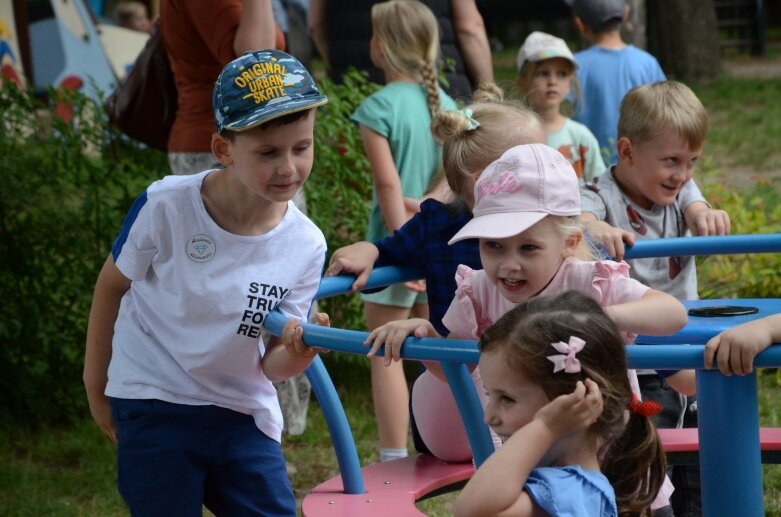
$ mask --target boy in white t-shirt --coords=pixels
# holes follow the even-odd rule
[[[93,419],[118,446],[118,488],[133,515],[201,515],[202,504],[218,515],[295,515],[296,508],[281,449],[282,417],[273,384],[304,371],[316,352],[297,353],[273,337],[264,343],[260,330],[267,314],[276,307],[293,319],[305,319],[319,284],[326,251],[324,234],[290,202],[309,176],[313,163],[315,108],[327,102],[304,67],[293,56],[274,50],[248,52],[229,63],[218,76],[212,96],[217,133],[212,135],[212,152],[224,167],[189,176],[168,176],[150,185],[133,204],[97,281],[88,326],[84,379]]]

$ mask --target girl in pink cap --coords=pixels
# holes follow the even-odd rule
[[[458,290],[442,321],[450,331],[449,337],[460,339],[479,339],[485,329],[516,305],[536,296],[556,294],[566,290],[577,290],[597,300],[621,330],[626,343],[631,343],[636,335],[669,335],[686,325],[687,317],[683,305],[671,295],[650,288],[629,277],[628,265],[607,260],[592,260],[595,254],[584,238],[579,224],[580,202],[577,177],[568,161],[557,151],[544,144],[527,144],[511,148],[485,169],[475,184],[473,218],[450,240],[450,244],[469,239],[478,239],[483,270],[460,266],[457,273]],[[374,330],[367,340],[372,353],[384,344],[386,357],[398,361],[401,344],[408,335],[435,337],[439,335],[427,320],[414,319],[391,322]]]
[[[557,151],[543,144],[530,144],[513,147],[485,169],[475,184],[473,218],[450,240],[450,244],[469,239],[478,239],[482,270],[474,270],[466,266],[459,267],[456,277],[458,286],[453,300],[442,321],[449,332],[448,337],[456,339],[479,339],[487,328],[517,305],[535,297],[552,295],[571,290],[581,292],[599,303],[621,332],[624,342],[629,345],[639,333],[646,335],[665,335],[673,333],[686,324],[687,316],[683,305],[671,295],[650,288],[629,277],[628,264],[592,259],[595,255],[585,240],[578,221],[580,206],[577,176],[568,161]],[[398,360],[403,340],[410,335],[418,337],[436,337],[440,336],[427,320],[414,319],[389,323],[374,330],[367,339],[371,356],[384,344],[386,360]],[[421,436],[429,443],[434,435],[446,441],[450,435],[444,431],[456,425],[453,418],[444,418],[440,409],[442,396],[437,396],[433,388],[412,407]],[[484,395],[479,370],[474,369],[473,378],[479,394]],[[428,364],[428,376],[445,377],[436,364]],[[639,393],[633,370],[629,375],[634,391]],[[658,504],[663,505],[670,491],[665,489]]]
[[[453,508],[456,517],[491,515],[538,515],[598,516],[637,515],[645,513],[665,480],[665,456],[658,436],[648,414],[655,409],[647,403],[639,403],[631,390],[626,373],[627,366],[622,337],[615,324],[594,299],[575,290],[548,297],[534,297],[506,313],[482,335],[479,345],[481,351],[480,366],[488,399],[484,421],[503,438],[504,445],[483,463],[462,491]]]

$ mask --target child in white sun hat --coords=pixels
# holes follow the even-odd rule
[[[535,31],[528,36],[518,52],[516,61],[518,73],[516,82],[518,89],[529,105],[542,119],[547,136],[547,144],[562,153],[572,165],[581,183],[592,180],[604,172],[605,167],[596,138],[586,126],[567,117],[562,111],[568,111],[562,107],[569,96],[576,106],[580,98],[580,87],[575,73],[577,66],[572,53],[564,40],[546,33]]]

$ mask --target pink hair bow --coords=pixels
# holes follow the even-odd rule
[[[567,373],[577,373],[581,371],[581,366],[580,362],[576,357],[576,353],[582,350],[585,345],[585,341],[575,336],[571,336],[568,343],[561,342],[551,343],[554,348],[562,354],[547,356],[547,359],[554,363],[554,373],[563,370]]]

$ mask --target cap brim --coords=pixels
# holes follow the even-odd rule
[[[528,56],[527,61],[532,62],[537,62],[545,60],[554,59],[558,58],[563,59],[571,63],[574,68],[578,69],[578,64],[575,60],[574,55],[570,54],[568,55],[562,52],[556,52],[552,53],[548,52],[539,52],[529,57]]]
[[[329,101],[325,95],[318,95],[320,96],[303,99],[289,100],[279,104],[279,106],[268,110],[261,116],[254,114],[250,114],[224,126],[223,129],[239,132],[251,129],[264,123],[277,118],[294,113],[326,104]]]
[[[471,220],[458,232],[448,242],[449,245],[463,240],[473,238],[496,239],[503,239],[517,235],[526,230],[544,218],[548,214],[540,212],[505,212],[494,214],[488,214],[476,217]]]

